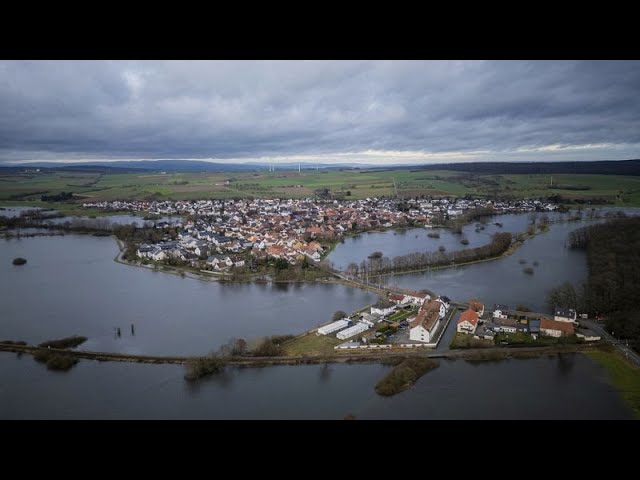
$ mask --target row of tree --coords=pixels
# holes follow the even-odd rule
[[[72,192],[65,192],[63,191],[58,194],[50,195],[42,195],[41,197],[41,201],[46,202],[61,202],[71,200],[75,197],[74,196]]]
[[[511,244],[513,235],[509,232],[495,233],[490,243],[480,247],[449,252],[442,251],[432,252],[417,252],[392,258],[374,255],[370,256],[366,261],[362,261],[359,265],[355,263],[350,263],[347,268],[347,273],[364,277],[374,275],[406,271],[438,266],[476,261],[498,256],[505,252]]]

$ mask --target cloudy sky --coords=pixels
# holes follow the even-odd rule
[[[540,62],[490,61],[108,61],[0,61],[0,162],[33,161],[80,161],[114,159],[212,159],[216,161],[294,161],[384,164],[388,163],[431,163],[459,161],[584,160],[640,158],[640,62],[618,61]]]

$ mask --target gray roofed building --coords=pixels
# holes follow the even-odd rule
[[[559,321],[575,321],[577,317],[575,309],[565,308],[556,308],[554,312],[554,320]]]

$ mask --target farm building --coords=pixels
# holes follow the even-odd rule
[[[354,336],[367,330],[369,326],[361,322],[359,322],[354,325],[346,329],[339,332],[336,336],[339,339],[343,340]]]
[[[321,335],[326,335],[330,334],[347,327],[349,325],[349,321],[346,319],[342,319],[319,328],[318,329],[317,333]]]

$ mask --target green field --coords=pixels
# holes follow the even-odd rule
[[[636,418],[640,418],[640,370],[621,357],[618,353],[601,351],[586,352],[587,355],[605,367],[610,377],[612,382],[621,394],[625,402],[634,412]]]
[[[305,355],[326,355],[335,353],[334,347],[344,342],[332,336],[326,335],[316,335],[314,332],[291,340],[282,344],[286,355],[290,356]]]
[[[369,197],[394,196],[405,198],[422,195],[475,196],[499,196],[505,198],[544,198],[556,194],[568,199],[590,201],[594,204],[609,203],[618,206],[640,206],[640,177],[607,175],[575,175],[571,174],[541,175],[478,175],[455,171],[367,170],[345,169],[341,170],[254,172],[210,173],[137,173],[113,174],[65,172],[41,173],[0,174],[0,203],[5,204],[38,204],[41,195],[51,195],[71,191],[79,198],[75,202],[113,200],[187,200],[191,199],[260,197],[265,198],[300,198],[313,196],[316,189],[327,188],[334,194],[342,194],[348,199],[360,199]]]

